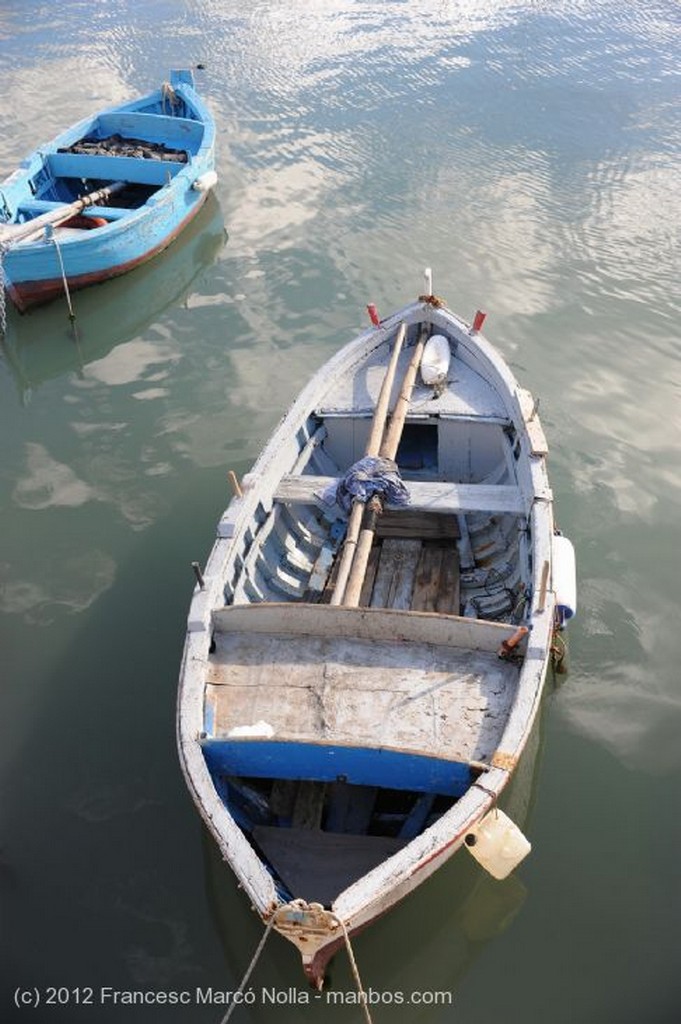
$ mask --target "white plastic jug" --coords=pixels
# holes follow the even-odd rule
[[[495,808],[487,813],[483,819],[466,834],[463,841],[472,856],[495,878],[500,880],[506,878],[531,850],[531,844],[510,818],[500,810]]]

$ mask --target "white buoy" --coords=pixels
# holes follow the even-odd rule
[[[207,192],[216,185],[218,178],[216,171],[211,170],[201,175],[193,182],[192,187],[195,190],[201,192]]]
[[[531,850],[531,845],[521,831],[507,815],[496,807],[486,814],[484,818],[465,835],[464,842],[471,855],[495,878],[499,880],[506,878]]]
[[[562,624],[574,616],[577,608],[576,560],[574,548],[570,540],[561,534],[553,534],[552,539],[552,586],[554,591],[557,610]]]

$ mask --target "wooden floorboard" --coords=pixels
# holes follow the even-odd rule
[[[457,539],[459,535],[458,518],[454,515],[418,512],[407,509],[385,510],[378,520],[376,533],[378,538],[389,537],[417,538],[424,540],[443,538]]]
[[[442,559],[437,599],[434,611],[439,613],[459,615],[460,611],[460,578],[458,553],[455,547],[445,549]]]
[[[360,595],[359,603],[361,607],[369,607],[371,604],[371,599],[379,564],[381,553],[381,546],[375,543],[370,552],[365,575]]]
[[[421,550],[421,541],[390,538],[382,542],[381,553],[370,603],[372,607],[392,608],[406,610],[410,610],[417,565]]]
[[[411,610],[432,612],[436,610],[438,595],[440,587],[440,577],[444,552],[442,546],[437,543],[428,542],[423,545],[416,571],[415,582]]]

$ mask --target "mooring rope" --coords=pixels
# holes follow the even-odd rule
[[[357,988],[358,993],[361,998],[361,1002],[365,1019],[368,1024],[373,1024],[367,1001],[366,993],[363,986],[347,929],[344,921],[341,919],[340,921],[343,932],[346,947],[352,971]]]
[[[4,269],[4,256],[9,247],[6,243],[0,241],[0,336],[4,337],[6,334],[6,285]]]
[[[59,244],[53,232],[49,232],[48,239],[54,244],[57,254],[60,266],[65,295],[69,311],[69,318],[72,323],[75,321],[75,314],[73,309],[63,260]]]
[[[170,82],[166,81],[162,83],[161,91],[162,101],[162,108],[163,114],[167,114],[166,101],[168,101],[170,108],[170,113],[173,113],[172,108],[178,104],[178,98],[174,88],[173,87]]]
[[[240,997],[260,956],[274,924],[274,914],[269,921],[241,982],[226,1013],[222,1019],[220,1024],[227,1024],[232,1014],[240,1002]]]

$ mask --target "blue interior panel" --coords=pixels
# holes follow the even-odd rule
[[[224,775],[262,778],[302,779],[320,781],[345,781],[354,785],[365,785],[454,796],[458,797],[468,789],[472,780],[470,769],[465,764],[424,756],[383,749],[263,740],[205,740],[202,746],[206,762],[213,777]]]

